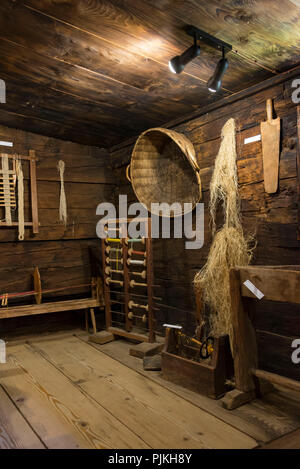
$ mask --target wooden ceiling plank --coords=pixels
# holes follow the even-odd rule
[[[57,123],[39,119],[31,116],[5,110],[0,107],[0,124],[6,127],[21,129],[25,131],[44,135],[42,136],[52,137],[87,145],[101,146],[102,147],[107,148],[118,141],[116,138],[110,139],[106,136],[104,142],[104,138],[100,136],[97,137],[86,134],[81,134],[79,129],[65,127]],[[36,120],[38,124],[35,124]]]
[[[237,1],[227,0],[221,2],[217,0],[204,1],[194,0],[142,0],[151,6],[176,17],[192,23],[232,44],[234,49],[246,59],[256,60],[260,66],[269,67],[276,71],[283,71],[298,64],[300,60],[300,31],[299,27],[300,19],[300,10],[291,4],[290,0],[283,0],[279,2],[272,0],[245,0]]]
[[[186,46],[190,45],[190,38],[184,33],[183,28],[185,22],[171,16],[169,11],[167,16],[159,10],[155,11],[152,7],[138,0],[128,0],[122,9],[118,0],[99,0],[90,4],[83,1],[73,2],[67,2],[69,7],[65,9],[66,3],[47,0],[37,1],[29,0],[24,4],[29,8],[33,8],[42,14],[46,14],[57,20],[66,22],[68,25],[94,35],[107,41],[120,49],[125,49],[149,59],[154,60],[164,65],[168,80],[172,80],[166,64],[173,55],[180,54]],[[239,57],[232,54],[230,80],[223,89],[235,91],[240,89],[243,75],[244,81],[259,71],[259,66],[253,62],[249,64]],[[204,47],[201,56],[201,60],[189,64],[181,75],[181,82],[184,75],[188,74],[200,78],[206,82],[213,73],[216,62],[216,51],[208,50]],[[255,82],[247,82],[247,86]]]
[[[153,61],[150,57],[134,53],[118,44],[113,44],[100,37],[80,29],[61,20],[34,9],[28,9],[19,4],[9,10],[10,0],[3,0],[0,5],[1,17],[0,23],[3,37],[33,49],[41,54],[73,65],[112,81],[131,87],[142,92],[155,92],[160,89],[166,94],[170,93],[171,88],[170,84],[179,87],[189,84],[194,85],[206,82],[205,78],[197,76],[182,76],[180,82],[177,77],[169,73],[168,62]],[[161,83],[163,76],[167,76],[162,84]],[[43,33],[47,30],[47,36]]]

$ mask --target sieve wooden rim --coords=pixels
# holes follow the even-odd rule
[[[195,173],[196,178],[199,188],[199,195],[197,200],[193,204],[191,210],[182,210],[180,214],[174,215],[175,214],[170,215],[170,218],[183,215],[191,212],[202,198],[202,189],[200,173],[200,168],[197,162],[196,157],[195,151],[194,147],[192,143],[185,135],[169,129],[163,128],[152,128],[142,132],[136,141],[132,152],[131,161],[126,169],[126,175],[127,179],[131,182],[134,192],[138,200],[139,199],[135,185],[135,179],[132,173],[129,177],[129,170],[131,172],[131,167],[133,162],[134,164],[136,150],[142,138],[147,134],[154,132],[159,132],[164,134],[168,137],[175,142],[182,152],[186,157],[188,161]],[[141,202],[147,209],[151,213],[152,213],[147,203]],[[162,217],[164,215],[158,214]]]

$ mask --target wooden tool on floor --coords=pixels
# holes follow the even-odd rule
[[[261,123],[262,149],[263,160],[264,182],[265,191],[271,194],[276,192],[278,188],[279,165],[280,145],[280,118],[273,119],[272,103],[272,99],[268,99],[266,104],[267,116],[267,121]]]

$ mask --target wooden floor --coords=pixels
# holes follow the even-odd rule
[[[188,391],[163,380],[158,372],[145,372],[142,368],[142,361],[128,355],[129,343],[119,340],[102,346],[88,343],[86,334],[79,331],[68,332],[28,338],[9,343],[7,347],[7,363],[0,366],[0,448],[135,448],[254,448],[300,428],[299,399],[294,393],[284,394],[280,391],[233,411],[227,411],[221,407],[221,403]]]

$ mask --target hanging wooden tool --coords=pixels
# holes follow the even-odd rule
[[[268,99],[266,104],[267,116],[267,121],[261,123],[262,149],[263,160],[264,182],[265,191],[271,194],[277,192],[278,188],[279,168],[280,144],[280,118],[273,119],[272,103],[272,99]]]
[[[36,161],[37,161],[34,150],[30,150],[28,156],[15,154],[0,154],[2,161],[2,171],[0,171],[0,192],[4,194],[2,199],[0,194],[0,207],[5,207],[5,221],[0,221],[0,227],[19,227],[19,235],[18,237],[20,241],[24,239],[24,227],[32,227],[33,233],[36,234],[39,232],[38,209],[36,171]],[[31,221],[24,220],[24,195],[22,163],[29,163],[30,184],[31,206]],[[18,221],[12,221],[12,215],[11,210],[18,207]],[[18,198],[16,199],[15,191],[16,181],[18,186]],[[7,161],[11,162],[12,164],[6,164]]]

